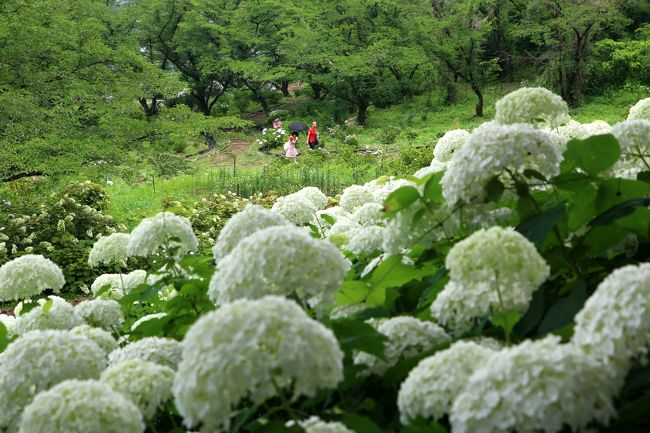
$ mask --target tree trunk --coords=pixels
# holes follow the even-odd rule
[[[455,82],[451,80],[446,83],[446,91],[444,100],[444,104],[448,106],[455,104],[458,100],[457,85]]]
[[[358,125],[363,126],[364,126],[367,118],[367,113],[369,106],[369,102],[365,99],[359,99],[357,115],[357,121]]]
[[[193,90],[191,94],[196,103],[197,107],[200,112],[206,116],[210,116],[211,110],[211,108],[203,94],[203,93],[199,94],[198,92],[194,91]]]
[[[202,132],[201,135],[204,136],[208,150],[214,150],[216,147],[216,138],[211,134],[207,132]]]
[[[309,84],[312,90],[313,94],[313,99],[316,100],[321,100],[322,98],[322,93],[323,87],[320,85],[315,83],[311,83]]]
[[[475,115],[478,117],[483,117],[483,108],[484,102],[482,92],[479,86],[475,83],[471,83],[471,87],[478,99],[478,101],[476,105],[476,110]]]
[[[281,80],[280,83],[280,89],[284,97],[288,97],[290,96],[289,89],[289,84],[290,84],[288,80]]]
[[[147,98],[139,98],[139,102],[143,109],[147,118],[149,118],[153,117],[158,114],[158,111],[157,98],[153,96],[151,104],[148,103]]]

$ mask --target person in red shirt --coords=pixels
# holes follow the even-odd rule
[[[307,139],[310,149],[315,149],[319,146],[318,137],[317,126],[317,122],[313,121],[312,124],[311,128],[309,128],[308,133]]]

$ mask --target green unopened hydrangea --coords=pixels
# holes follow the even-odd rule
[[[161,212],[153,217],[144,219],[130,234],[127,246],[127,254],[130,256],[138,256],[145,257],[166,249],[175,249],[175,258],[180,258],[197,249],[199,243],[192,229],[189,219],[174,214],[170,212]]]
[[[335,388],[343,378],[343,354],[333,333],[318,322],[310,318],[299,305],[294,302],[278,296],[268,296],[258,300],[242,300],[227,304],[201,317],[191,328],[185,337],[183,355],[174,383],[174,394],[177,407],[188,427],[202,423],[204,431],[218,431],[229,428],[231,418],[241,403],[249,400],[254,404],[261,403],[277,394],[278,389],[290,388],[295,396],[313,396],[320,389]]]
[[[344,189],[344,190],[339,200],[339,205],[346,211],[353,214],[355,210],[367,203],[381,203],[378,199],[372,188],[365,186],[353,185]]]
[[[533,244],[521,234],[511,229],[496,226],[486,230],[478,230],[470,236],[454,245],[446,257],[445,265],[449,270],[450,280],[431,306],[432,315],[441,323],[459,332],[463,332],[469,329],[477,318],[488,317],[498,311],[504,312],[513,309],[523,314],[527,309],[533,293],[546,279],[550,273],[550,269]]]
[[[245,238],[258,231],[269,227],[283,225],[290,225],[289,221],[281,215],[257,205],[249,204],[242,211],[232,216],[225,224],[219,233],[216,243],[212,250],[215,261],[217,264],[234,249],[239,242]]]
[[[339,422],[326,422],[315,416],[313,416],[305,420],[297,422],[304,430],[307,433],[355,433],[343,424]],[[295,423],[292,421],[286,424],[290,426]]]
[[[352,214],[351,219],[356,222],[360,225],[364,227],[372,226],[380,224],[383,220],[384,214],[384,205],[377,203],[367,203],[355,209],[357,210]]]
[[[39,393],[64,380],[76,378],[81,379],[98,378],[106,365],[105,354],[96,344],[87,338],[68,331],[35,331],[25,334],[9,345],[3,354],[0,372],[0,428],[7,428],[11,431],[15,431],[22,409]],[[49,428],[38,432],[51,432]]]
[[[314,205],[309,199],[302,195],[294,194],[278,197],[271,210],[284,218],[294,224],[299,225],[313,224],[315,219],[315,214],[318,209]]]
[[[592,359],[575,346],[559,344],[559,337],[550,336],[538,341],[527,341],[513,347],[501,350],[492,356],[472,374],[466,386],[453,403],[450,416],[453,433],[499,433],[510,431],[521,433],[554,433],[563,431],[567,428],[571,431],[582,431],[593,421],[605,424],[614,414],[612,398],[617,386],[609,379],[606,367]]]
[[[301,299],[305,300],[317,310],[322,311],[333,305],[335,292],[343,281],[350,267],[350,263],[334,245],[327,241],[313,238],[310,234],[300,228],[289,226],[276,226],[259,231],[241,241],[229,255],[222,260],[210,283],[208,295],[213,302],[221,305],[241,298],[254,299],[270,294],[288,295],[294,293]]]
[[[500,176],[503,182],[512,183],[511,179],[502,174],[507,170],[514,173],[520,173],[527,169],[536,170],[549,179],[558,174],[566,139],[554,134],[550,134],[526,124],[501,125],[494,123],[487,123],[474,130],[462,148],[458,150],[449,165],[442,179],[443,196],[450,206],[462,202],[469,203],[476,202],[483,203],[486,196],[486,184],[496,176]]]
[[[439,420],[446,414],[448,414],[455,399],[465,388],[469,378],[477,368],[485,364],[496,351],[473,342],[458,341],[450,347],[422,360],[417,366],[410,371],[408,376],[400,386],[397,403],[399,408],[401,422],[406,425],[419,418]]]
[[[497,101],[495,119],[499,124],[509,124],[526,123],[534,125],[537,127],[545,127],[556,128],[568,122],[570,118],[568,114],[568,107],[565,101],[561,97],[542,87],[532,88],[523,87],[510,93]]]
[[[295,193],[296,194],[301,195],[309,200],[314,206],[318,210],[322,210],[326,208],[328,204],[328,198],[319,188],[315,187],[305,187]]]
[[[39,306],[32,309],[27,313],[20,315],[16,322],[14,331],[17,335],[21,335],[30,331],[51,329],[68,330],[84,323],[82,319],[75,315],[73,306],[63,299],[57,296],[49,296],[48,298],[38,300]]]
[[[64,275],[60,268],[52,261],[40,255],[36,255],[28,254],[9,261],[0,267],[0,301],[15,300],[25,299],[34,296],[38,295],[46,289],[51,289],[55,292],[59,292],[65,283]]]
[[[450,337],[437,325],[431,322],[426,322],[412,317],[404,316],[387,319],[372,320],[368,322],[380,333],[388,337],[388,341],[384,344],[385,361],[365,352],[356,353],[353,363],[367,366],[369,373],[381,375],[401,360],[418,354],[450,341]]]
[[[627,120],[636,120],[641,119],[650,120],[650,98],[646,98],[638,101],[635,105],[630,108]]]
[[[93,299],[83,301],[76,305],[74,309],[76,315],[90,325],[106,329],[111,329],[121,325],[124,321],[124,317],[119,303],[114,300]]]
[[[456,152],[461,148],[469,137],[470,133],[463,129],[455,129],[447,132],[438,140],[434,148],[433,154],[434,156],[434,160],[441,163],[448,163]]]
[[[163,404],[171,400],[172,396],[172,387],[174,379],[174,371],[168,367],[137,359],[133,359],[112,365],[101,374],[100,382],[107,384],[115,391],[124,395],[136,404],[146,419],[152,419]]]
[[[130,235],[122,233],[114,233],[108,236],[102,237],[97,241],[95,243],[89,254],[88,263],[90,267],[96,267],[101,265],[118,264],[125,263],[128,257],[126,250]]]
[[[374,252],[381,251],[384,238],[385,228],[377,226],[373,226],[369,227],[364,227],[348,232],[349,241],[345,245],[346,250],[358,255],[361,254],[370,254]]]
[[[625,368],[632,359],[646,359],[650,344],[650,263],[646,263],[636,266],[632,265],[619,268],[607,276],[598,286],[576,317],[576,323],[572,343],[579,347],[587,354],[614,368]]]
[[[91,325],[82,325],[72,328],[70,332],[76,335],[83,336],[96,343],[104,352],[107,355],[117,349],[118,344],[114,337],[108,332],[102,329],[90,326]]]
[[[120,393],[112,390],[109,386],[94,380],[68,380],[57,385],[47,391],[40,393],[25,410],[19,433],[144,433],[145,425],[140,412],[134,403]]]
[[[139,359],[155,363],[175,370],[180,362],[182,350],[182,343],[169,338],[155,337],[147,337],[140,340],[136,341],[116,350],[109,355],[109,364],[112,365],[132,359]]]

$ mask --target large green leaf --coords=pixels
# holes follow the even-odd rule
[[[587,298],[586,286],[584,281],[576,281],[571,287],[568,295],[558,300],[548,311],[538,328],[539,334],[544,334],[563,327],[572,322],[576,314],[582,307]]]
[[[1,321],[0,324],[0,353],[2,353],[9,343],[8,332],[5,326]]]
[[[381,428],[371,420],[369,418],[355,414],[345,414],[341,420],[342,423],[352,430],[357,433],[382,433]]]
[[[432,175],[425,185],[424,192],[424,197],[431,202],[441,204],[445,203],[442,193],[442,187],[440,183],[444,172],[440,172]]]
[[[593,136],[582,140],[575,139],[570,141],[564,154],[565,160],[564,167],[575,165],[591,175],[595,176],[613,166],[620,157],[620,147],[618,142],[611,134]]]
[[[368,353],[384,360],[384,342],[387,341],[387,337],[380,333],[372,326],[362,321],[349,318],[340,318],[342,319],[331,320],[326,323],[333,331],[339,341],[341,348],[347,353],[352,353],[352,351],[359,351]]]
[[[517,231],[539,246],[543,245],[544,242],[553,229],[556,223],[564,218],[565,214],[565,203],[561,203],[548,210],[533,216],[519,224],[516,228]]]
[[[505,190],[505,186],[499,179],[497,175],[489,180],[485,186],[486,197],[485,198],[485,202],[495,202],[499,201]]]
[[[347,305],[360,303],[365,301],[372,286],[368,283],[357,280],[350,280],[342,282],[343,283],[336,293],[336,305]]]
[[[411,186],[403,186],[392,192],[389,195],[384,202],[385,212],[392,213],[408,208],[413,203],[420,198],[420,194],[416,188]]]

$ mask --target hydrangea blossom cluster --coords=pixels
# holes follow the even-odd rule
[[[411,181],[405,179],[397,178],[390,176],[383,176],[381,177],[366,183],[362,188],[370,191],[374,196],[374,202],[382,204],[391,192],[403,186],[413,185]],[[354,197],[350,197],[351,200]],[[364,193],[361,198],[365,195]]]
[[[118,345],[114,337],[108,332],[102,329],[86,325],[81,325],[71,329],[72,334],[83,336],[95,343],[103,350],[106,355],[117,349]]]
[[[583,139],[591,135],[589,131],[586,126],[572,119],[564,125],[554,130],[549,129],[548,132],[556,132],[560,135],[567,138],[572,139]]]
[[[351,219],[360,225],[366,227],[377,225],[382,223],[383,218],[384,214],[384,206],[381,204],[372,202],[374,203],[367,203],[357,208],[353,215],[352,213]]]
[[[613,369],[617,368],[623,369],[622,375],[632,359],[646,358],[650,345],[650,262],[636,266],[630,265],[615,270],[602,281],[577,315],[575,320],[576,324],[572,342],[589,355],[608,365]]]
[[[137,359],[134,359],[112,365],[102,373],[100,381],[110,386],[113,390],[122,394],[136,404],[146,419],[152,419],[160,407],[172,398],[172,387],[174,379],[174,371],[168,367]]]
[[[533,293],[546,279],[550,273],[550,269],[533,244],[522,235],[511,229],[496,226],[486,230],[481,229],[454,245],[446,257],[445,265],[449,270],[450,280],[431,306],[432,315],[441,323],[459,332],[464,332],[472,326],[474,319],[488,316],[497,311],[507,311],[513,309],[521,313],[526,312]]]
[[[128,259],[127,250],[127,245],[129,241],[129,235],[124,233],[114,233],[105,237],[101,237],[93,246],[89,254],[88,263],[90,267],[96,267],[101,265],[118,264],[124,263]]]
[[[234,249],[239,242],[259,230],[274,226],[287,225],[291,223],[281,215],[266,209],[258,205],[248,204],[242,211],[232,216],[225,224],[219,233],[216,243],[212,249],[214,258],[217,264]]]
[[[340,218],[331,226],[327,232],[327,237],[331,239],[333,237],[337,235],[346,235],[346,243],[348,238],[347,235],[351,232],[362,228],[358,223],[351,219],[345,218]]]
[[[152,337],[147,337],[127,345],[109,354],[108,362],[111,365],[134,359],[139,359],[155,363],[175,370],[180,362],[183,345],[179,342],[170,338]]]
[[[354,360],[355,364],[361,364],[367,366],[370,373],[380,375],[403,359],[411,357],[450,341],[450,337],[437,325],[431,322],[427,322],[408,316],[401,316],[388,319],[372,320],[368,322],[380,333],[388,337],[387,341],[384,346],[385,361],[365,352],[360,352],[355,355]]]
[[[357,255],[362,254],[369,254],[381,250],[383,245],[385,228],[377,226],[371,226],[369,227],[364,227],[354,230],[348,231],[348,236],[349,240],[345,246],[345,249]]]
[[[334,245],[327,241],[314,238],[300,228],[289,226],[276,226],[259,231],[241,241],[230,254],[222,260],[210,283],[209,292],[210,299],[216,304],[224,304],[240,298],[256,299],[269,294],[279,294],[288,295],[294,292],[300,299],[304,299],[320,312],[328,308],[334,303],[334,295],[350,267],[350,263]],[[296,272],[296,264],[300,264],[300,272]]]
[[[344,190],[339,200],[339,205],[346,211],[353,214],[355,210],[367,203],[380,203],[372,188],[367,186],[353,185],[344,189]]]
[[[315,219],[315,214],[318,210],[311,200],[304,196],[296,193],[281,197],[279,197],[273,205],[271,210],[282,216],[294,224],[299,225],[313,224]]]
[[[526,169],[533,169],[550,178],[558,174],[566,139],[544,132],[526,124],[501,125],[490,122],[475,129],[463,147],[456,153],[442,179],[443,195],[450,207],[460,202],[483,202],[485,197],[485,187],[492,178],[499,176],[506,170],[520,172]]]
[[[326,215],[330,217],[334,220],[334,223],[341,219],[351,219],[352,215],[339,206],[333,206],[317,212],[316,216],[318,220],[318,224],[321,228],[325,229],[329,229],[332,224],[323,217]]]
[[[188,253],[197,250],[199,242],[192,229],[189,219],[174,214],[170,212],[161,212],[153,217],[144,219],[130,234],[127,246],[127,254],[130,256],[138,256],[145,257],[154,254],[160,250],[175,249],[175,257],[180,258]]]
[[[318,210],[322,210],[326,208],[328,204],[328,198],[319,188],[315,187],[305,187],[295,193],[295,194],[300,195],[308,199],[314,206]]]
[[[36,396],[35,400],[25,409],[19,433],[144,433],[145,427],[142,416],[136,405],[120,393],[112,390],[109,386],[94,380],[67,380]]]
[[[462,147],[471,134],[463,129],[455,129],[447,132],[437,141],[433,152],[434,160],[440,163],[448,163],[452,158],[455,152]]]
[[[458,341],[448,348],[422,360],[409,374],[400,387],[397,403],[399,407],[401,422],[407,424],[420,417],[437,420],[448,414],[455,399],[464,389],[470,376],[480,367],[486,363],[496,351],[474,342],[464,341]]]
[[[621,148],[621,158],[614,167],[613,171],[617,177],[636,179],[637,173],[647,169],[647,164],[650,163],[650,120],[638,119],[640,120],[630,120],[618,123],[612,127],[611,134],[615,136],[618,141]]]
[[[99,294],[99,299],[111,300],[109,299],[117,300],[121,299],[126,294],[141,284],[145,283],[147,275],[147,272],[143,270],[136,270],[126,274],[101,274],[91,285],[92,294],[97,297],[97,293],[105,286],[109,286],[109,289],[100,295]]]
[[[473,433],[479,431],[487,433],[514,431],[525,433],[542,432],[549,433],[561,432],[567,426],[573,431],[582,431],[592,420],[606,424],[614,412],[612,399],[616,386],[606,373],[606,367],[587,356],[578,348],[572,345],[561,345],[557,336],[550,336],[535,342],[527,341],[516,346],[499,351],[473,373],[466,386],[453,403],[450,416],[452,428],[455,433]]]
[[[68,330],[84,323],[83,320],[74,314],[74,307],[62,298],[52,295],[45,299],[38,300],[39,306],[35,307],[25,314],[20,315],[15,324],[14,330],[15,334],[20,335],[24,334],[30,331],[51,329]]]
[[[183,355],[175,380],[173,390],[177,407],[188,427],[201,423],[206,431],[228,428],[231,417],[239,404],[245,400],[260,403],[275,395],[278,388],[291,388],[295,396],[313,396],[319,389],[336,387],[343,377],[343,354],[333,333],[318,322],[310,318],[299,305],[294,302],[278,296],[269,296],[256,300],[240,300],[223,306],[217,310],[203,316],[193,325],[185,337]]]
[[[523,87],[510,93],[497,101],[495,119],[499,124],[511,124],[526,123],[541,127],[557,128],[569,121],[568,107],[565,101],[561,97],[542,87],[532,88]]]
[[[298,423],[305,431],[307,433],[355,433],[348,428],[343,424],[339,422],[326,422],[315,416],[311,417]],[[288,425],[291,426],[293,422],[288,423]]]
[[[120,304],[114,300],[92,299],[94,300],[86,300],[81,302],[74,307],[75,314],[91,326],[107,329],[111,329],[118,326],[124,322],[124,318]]]
[[[10,431],[14,431],[24,406],[28,404],[36,394],[64,380],[76,378],[81,379],[98,378],[106,363],[104,352],[93,342],[87,338],[68,331],[49,330],[47,331],[33,331],[22,336],[8,346],[2,357],[2,368],[0,368],[0,428],[9,428]],[[47,429],[39,431],[51,431]]]
[[[64,275],[60,268],[52,261],[40,255],[27,254],[12,260],[6,263],[0,267],[0,301],[23,299],[38,295],[46,289],[51,289],[55,292],[59,292],[65,283]]]
[[[635,105],[630,108],[627,120],[636,120],[641,119],[650,120],[650,98],[646,98],[638,101]]]

